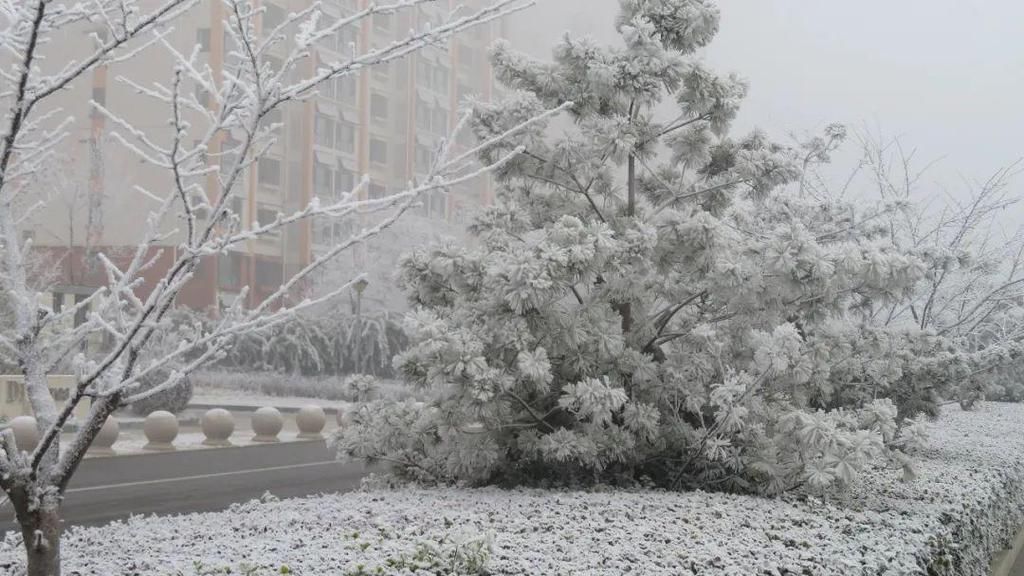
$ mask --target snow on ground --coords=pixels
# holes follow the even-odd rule
[[[918,479],[903,483],[897,470],[875,470],[851,493],[825,501],[806,496],[775,500],[697,492],[615,491],[576,492],[427,489],[364,492],[284,501],[249,502],[227,512],[169,518],[140,517],[102,527],[69,530],[62,553],[68,575],[197,575],[230,568],[232,573],[324,575],[477,573],[480,548],[492,547],[485,569],[492,575],[616,575],[623,574],[727,576],[752,575],[945,575],[980,576],[987,573],[990,554],[1003,547],[1022,522],[1024,496],[1024,405],[989,404],[970,414],[951,406],[932,430],[932,447],[918,457]],[[16,565],[22,555],[18,536],[10,535],[0,545],[0,568]]]
[[[141,431],[121,432],[114,447],[119,454],[144,452],[143,448],[148,442],[148,440]],[[180,449],[207,448],[201,444],[207,437],[200,431],[181,431],[174,440],[174,445]]]

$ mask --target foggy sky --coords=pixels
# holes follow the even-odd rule
[[[721,30],[706,56],[719,72],[734,71],[749,80],[752,88],[736,126],[741,132],[758,125],[781,141],[790,133],[816,132],[832,121],[901,138],[916,149],[920,163],[941,159],[930,180],[952,188],[961,186],[960,176],[978,180],[1024,156],[1024,35],[1024,3],[1019,0],[861,0],[853,3],[834,0],[719,0],[722,15]],[[613,20],[618,0],[540,0],[530,13],[521,15],[516,25],[525,41],[515,43],[545,57],[562,32],[590,33],[602,40],[614,40]]]

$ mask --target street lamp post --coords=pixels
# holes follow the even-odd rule
[[[361,302],[363,293],[369,284],[369,281],[364,278],[360,278],[354,285],[356,296],[356,302],[355,311],[356,315],[355,338],[355,352],[354,357],[355,371],[356,375],[361,373],[361,356],[362,334]]]

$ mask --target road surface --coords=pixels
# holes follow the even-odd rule
[[[234,503],[248,501],[269,492],[280,498],[353,490],[367,472],[361,463],[338,463],[323,442],[300,442],[85,459],[69,486],[62,512],[67,525],[99,525],[135,514],[170,514],[222,510]],[[13,510],[9,503],[4,503],[0,510],[0,530],[15,529]]]
[[[1018,555],[1009,573],[1012,576],[1024,576],[1024,553]]]

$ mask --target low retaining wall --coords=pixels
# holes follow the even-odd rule
[[[155,411],[142,420],[132,418],[127,428],[137,431],[141,427],[145,439],[144,443],[123,441],[120,421],[116,415],[109,418],[87,452],[87,458],[122,455],[126,453],[175,451],[180,448],[190,449],[228,447],[239,444],[262,444],[286,441],[323,441],[328,421],[327,411],[315,404],[287,411],[287,421],[295,426],[293,431],[284,432],[286,418],[282,411],[274,407],[248,408],[239,415],[250,425],[243,429],[236,425],[236,412],[222,407],[209,408],[199,416],[180,417],[165,411]],[[20,450],[32,451],[38,443],[39,435],[35,419],[30,416],[17,416],[7,424],[14,432]],[[189,431],[191,443],[181,443],[179,436],[184,425],[198,426],[199,430]],[[340,411],[334,410],[331,420],[336,420]]]

